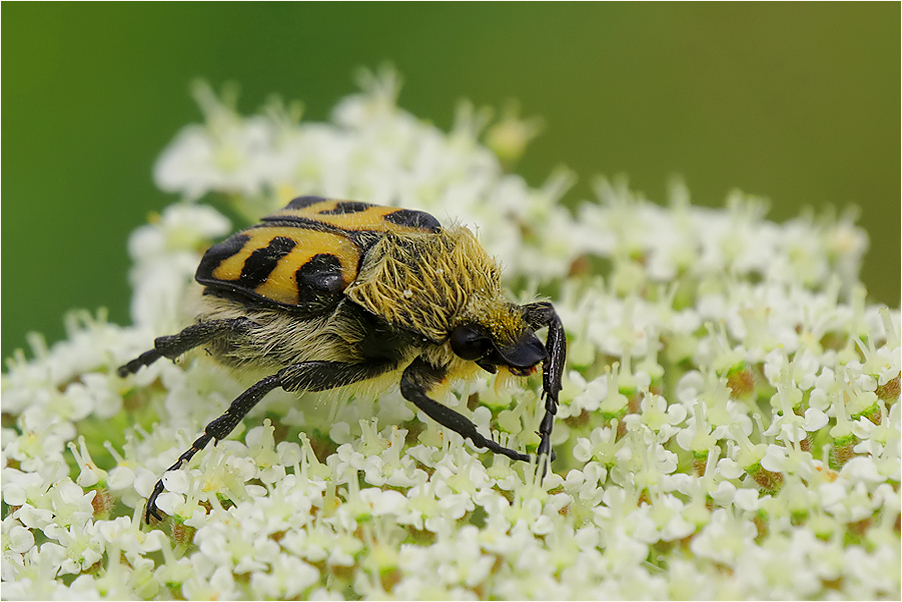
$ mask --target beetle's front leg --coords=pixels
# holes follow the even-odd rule
[[[540,425],[539,433],[541,440],[538,451],[538,455],[546,454],[551,455],[551,435],[558,404],[562,378],[566,357],[567,344],[566,337],[562,324],[551,303],[547,302],[538,302],[522,306],[523,315],[530,327],[536,330],[546,326],[548,330],[546,342],[548,357],[543,363],[543,394],[545,398],[545,414]]]

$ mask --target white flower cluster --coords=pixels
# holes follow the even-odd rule
[[[35,335],[30,359],[18,353],[3,376],[2,486],[2,574],[4,599],[182,598],[187,599],[356,598],[439,599],[900,598],[900,312],[868,305],[857,272],[867,241],[850,216],[803,217],[781,225],[766,220],[763,202],[735,193],[723,210],[696,209],[679,183],[666,209],[643,200],[622,183],[598,182],[598,202],[583,202],[574,213],[558,203],[573,177],[561,171],[538,190],[503,169],[521,153],[536,127],[511,115],[490,128],[486,114],[465,105],[448,134],[396,107],[397,77],[385,72],[363,77],[363,93],[341,101],[329,124],[302,122],[297,108],[273,103],[258,115],[244,118],[202,85],[196,91],[207,122],[181,131],[155,169],[159,186],[186,197],[131,237],[134,327],[120,327],[83,312],[69,315],[67,339],[49,348]],[[568,332],[569,356],[553,442],[558,456],[544,480],[533,466],[484,453],[411,408],[395,390],[378,397],[270,393],[228,440],[204,451],[187,469],[168,473],[158,506],[172,518],[150,528],[141,523],[143,504],[158,477],[250,382],[196,353],[177,363],[161,361],[123,380],[114,369],[190,320],[191,277],[204,246],[231,230],[227,219],[198,198],[222,198],[250,222],[302,193],[417,208],[477,227],[481,242],[502,261],[513,298],[525,301],[539,295],[552,298]],[[443,400],[509,447],[535,446],[542,409],[535,377],[515,389],[494,386],[489,376],[455,386]]]

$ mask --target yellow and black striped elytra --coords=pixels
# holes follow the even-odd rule
[[[356,278],[362,254],[383,233],[425,232],[434,233],[441,229],[438,221],[429,214],[419,211],[372,205],[360,202],[325,200],[315,197],[301,197],[293,201],[283,210],[262,220],[261,224],[237,234],[210,248],[201,261],[196,274],[197,281],[213,290],[234,291],[252,298],[306,313],[335,305],[344,290]]]
[[[266,393],[278,387],[290,391],[320,391],[349,386],[367,387],[373,391],[398,383],[403,396],[433,419],[481,447],[516,460],[529,461],[530,455],[504,447],[479,433],[471,420],[435,401],[430,394],[441,390],[449,381],[469,377],[481,368],[493,373],[500,369],[523,377],[542,364],[545,413],[538,429],[540,440],[536,453],[541,463],[553,458],[550,441],[566,352],[566,340],[562,324],[550,303],[513,304],[502,294],[499,268],[467,228],[457,225],[443,227],[433,216],[420,211],[314,197],[301,197],[254,225],[209,248],[199,264],[195,278],[205,289],[195,322],[175,335],[158,337],[151,349],[118,369],[123,378],[162,357],[173,359],[202,344],[220,362],[237,368],[254,367],[269,374],[235,399],[224,414],[207,425],[204,432],[168,470],[177,470],[213,440],[222,440]],[[149,499],[144,520],[161,517],[155,503],[164,488],[160,479]],[[534,333],[543,327],[549,328],[544,345]]]

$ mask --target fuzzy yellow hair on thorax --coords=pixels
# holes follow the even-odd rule
[[[437,233],[388,233],[368,251],[355,281],[344,292],[351,300],[395,325],[421,334],[435,343],[445,340],[454,327],[467,320],[476,320],[500,334],[522,329],[522,319],[512,313],[512,306],[504,297],[500,282],[500,269],[492,257],[487,254],[470,231],[462,226],[450,226]]]

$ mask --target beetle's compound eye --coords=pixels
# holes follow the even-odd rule
[[[455,354],[463,359],[472,361],[484,357],[489,351],[491,347],[491,341],[484,330],[479,326],[475,324],[464,324],[455,328],[452,332],[450,338],[451,347]]]

